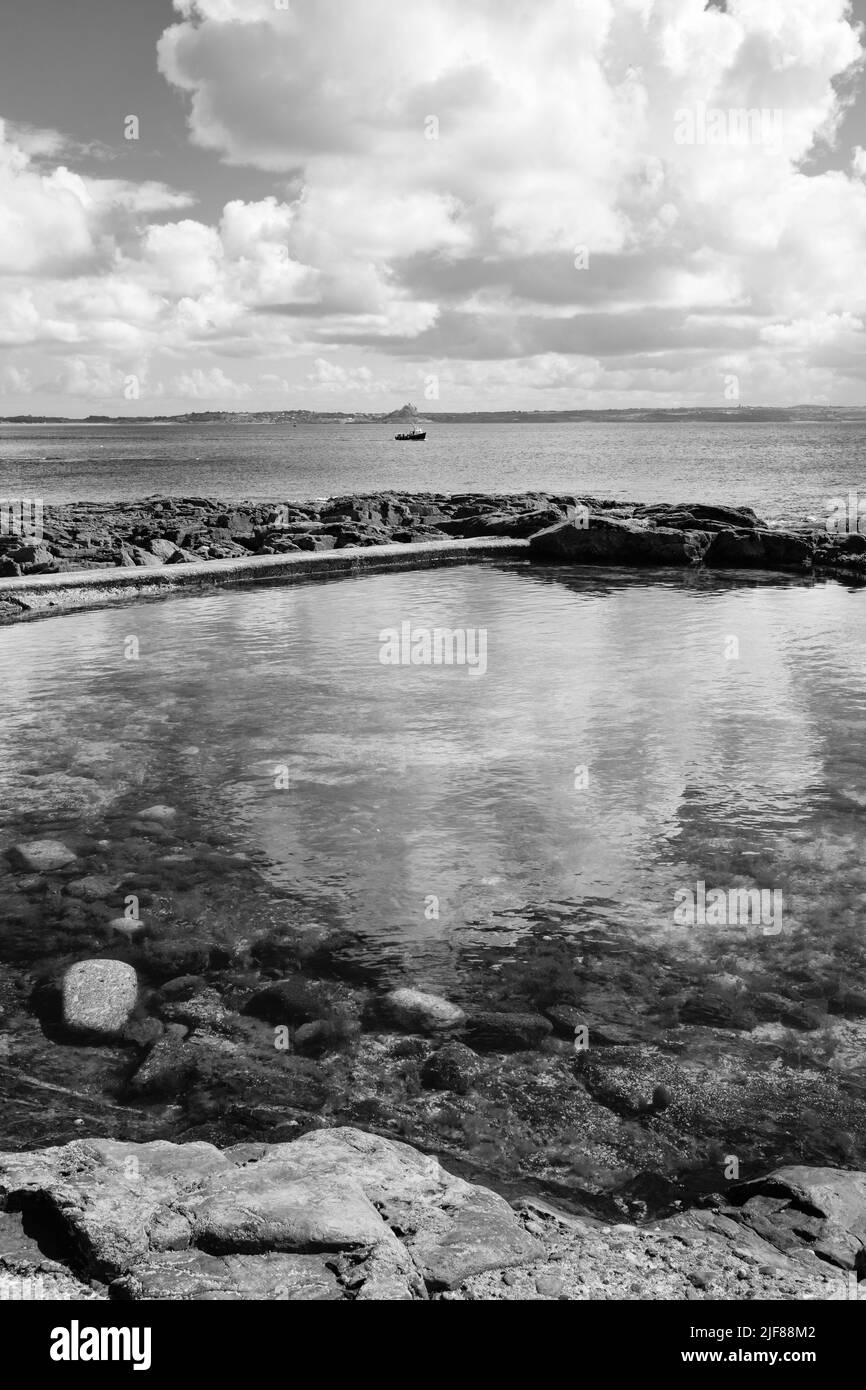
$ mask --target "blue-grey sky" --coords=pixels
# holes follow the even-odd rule
[[[439,409],[793,401],[865,404],[863,318],[866,299],[866,102],[861,95],[864,0],[517,0],[109,0],[32,0],[3,10],[0,35],[0,413],[165,413],[189,409],[389,409],[409,398]]]

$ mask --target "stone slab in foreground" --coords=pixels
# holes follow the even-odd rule
[[[567,1299],[638,1298],[841,1299],[852,1294],[845,1263],[859,1259],[866,1206],[866,1176],[827,1170],[788,1169],[740,1189],[729,1208],[692,1212],[641,1228],[573,1217],[531,1200],[515,1211],[501,1196],[448,1173],[437,1161],[408,1146],[351,1128],[318,1129],[288,1144],[244,1144],[222,1151],[208,1144],[134,1143],[90,1139],[39,1152],[0,1155],[0,1291],[5,1296],[53,1299],[111,1297],[132,1300],[283,1300]],[[831,1230],[837,1251],[814,1252]],[[803,1203],[809,1208],[812,1229],[805,1229]]]

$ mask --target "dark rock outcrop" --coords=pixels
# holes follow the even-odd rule
[[[739,568],[759,568],[769,570],[804,570],[811,566],[814,547],[809,539],[791,533],[761,529],[752,529],[747,531],[720,530],[715,533],[704,556],[704,563],[712,567]]]
[[[778,1170],[766,1177],[745,1183],[735,1188],[731,1196],[736,1219],[785,1252],[807,1249],[829,1264],[866,1274],[866,1173],[802,1166],[789,1166]]]
[[[671,527],[651,527],[643,522],[591,513],[585,526],[581,520],[562,522],[530,537],[530,556],[535,560],[598,565],[657,566],[689,566],[698,564],[707,552],[711,539],[709,532],[698,530],[684,530]]]
[[[538,1014],[522,1012],[500,1012],[492,1011],[478,1011],[472,1015],[467,1026],[466,1035],[473,1047],[481,1051],[513,1052],[534,1049],[552,1032],[553,1025],[548,1019]]]
[[[151,567],[353,547],[466,538],[531,539],[533,560],[604,565],[746,568],[800,572],[814,568],[866,582],[866,537],[804,527],[798,530],[771,530],[751,508],[705,503],[641,504],[539,492],[515,494],[424,494],[384,492],[302,503],[226,503],[204,498],[154,498],[131,502],[47,505],[42,538],[0,537],[0,579],[101,569]],[[22,615],[12,596],[0,604],[0,620],[9,621]]]

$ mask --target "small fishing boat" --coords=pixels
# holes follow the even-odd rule
[[[400,442],[423,442],[426,438],[426,430],[420,429],[417,407],[410,403],[390,417],[393,419],[406,421],[407,425],[410,421],[412,426],[411,431],[405,430],[395,435],[395,439]]]

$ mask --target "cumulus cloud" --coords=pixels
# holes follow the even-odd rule
[[[29,372],[20,370],[12,365],[0,366],[0,395],[7,395],[18,396],[29,395],[32,390],[32,384]]]
[[[582,404],[632,392],[717,400],[725,371],[736,369],[750,381],[750,394],[846,396],[862,375],[866,274],[866,154],[858,147],[816,167],[815,151],[832,151],[844,110],[841,79],[861,62],[860,37],[845,0],[517,0],[285,0],[175,0],[176,17],[157,47],[160,70],[186,98],[190,139],[231,168],[245,165],[272,176],[274,192],[256,201],[230,200],[214,222],[198,219],[189,195],[159,185],[81,176],[58,133],[17,131],[0,142],[0,346],[98,355],[119,371],[154,360],[180,364],[165,388],[196,399],[239,398],[285,380],[282,363],[298,360],[293,380],[303,390],[371,394],[433,363],[456,400],[542,392]]]
[[[377,379],[368,367],[347,368],[336,362],[321,358],[315,360],[313,371],[308,376],[307,380],[312,388],[326,392],[347,393],[361,393],[366,395],[381,394],[394,388],[391,383]]]
[[[738,0],[706,6],[702,0],[555,0],[543,6],[494,0],[381,0],[350,8],[336,0],[294,0],[281,10],[267,0],[177,0],[180,21],[162,35],[159,61],[167,79],[188,93],[191,138],[232,162],[304,177],[291,238],[331,291],[330,342],[487,361],[557,353],[611,355],[681,350],[683,367],[702,353],[760,344],[809,349],[801,330],[786,335],[785,325],[858,307],[866,295],[866,268],[860,252],[866,227],[866,198],[861,180],[841,171],[810,175],[807,161],[818,145],[833,143],[844,109],[833,81],[861,61],[860,39],[843,0]],[[863,155],[855,152],[852,173],[862,174]]]
[[[213,367],[207,371],[197,368],[188,373],[181,374],[171,382],[169,388],[170,394],[199,401],[237,400],[248,396],[253,388],[247,383],[237,382],[228,376],[221,368]]]

